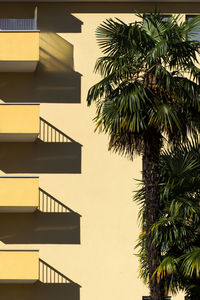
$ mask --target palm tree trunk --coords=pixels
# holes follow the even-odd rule
[[[144,138],[145,142],[144,146],[143,165],[143,177],[145,188],[145,213],[146,221],[145,228],[147,235],[146,242],[147,258],[150,280],[150,290],[151,300],[164,300],[164,290],[162,282],[158,283],[156,279],[151,277],[159,264],[160,255],[160,251],[159,247],[155,247],[152,242],[152,237],[150,232],[152,224],[156,221],[158,217],[160,197],[159,192],[159,169],[158,165],[160,153],[162,145],[161,138],[161,134],[154,128],[147,132]]]

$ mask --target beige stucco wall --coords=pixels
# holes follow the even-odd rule
[[[50,5],[40,4],[38,8],[38,23],[40,31],[40,64],[35,74],[28,75],[0,74],[0,96],[3,101],[32,101],[41,102],[41,116],[50,123],[66,134],[81,147],[81,159],[73,160],[80,165],[75,171],[69,162],[75,158],[75,150],[68,152],[67,147],[63,152],[50,152],[47,147],[43,156],[36,146],[22,146],[12,145],[13,153],[9,145],[2,146],[0,150],[0,166],[2,174],[26,174],[25,166],[30,164],[27,172],[40,176],[40,187],[82,216],[80,230],[81,244],[35,244],[30,247],[40,248],[40,257],[55,268],[82,286],[80,293],[80,300],[98,300],[107,299],[111,300],[132,299],[141,300],[143,295],[148,295],[148,291],[138,277],[138,262],[134,248],[139,232],[137,218],[138,208],[132,199],[137,186],[135,179],[141,179],[141,158],[135,158],[133,162],[107,151],[108,140],[106,136],[94,133],[94,124],[92,120],[95,115],[95,107],[88,108],[86,104],[86,97],[89,87],[101,78],[93,72],[95,61],[102,54],[97,46],[95,38],[95,30],[104,19],[117,17],[127,22],[131,22],[135,19],[132,13],[135,9],[139,11],[154,9],[154,5],[128,4],[117,5],[83,4]],[[160,7],[163,12],[200,12],[200,5],[175,5],[171,6],[162,4]],[[69,165],[68,171],[59,171],[61,153],[63,158],[62,163]],[[16,244],[15,248],[30,248],[27,244]],[[29,159],[35,157],[32,165],[27,158],[27,151],[31,152]],[[182,300],[184,295],[180,295],[172,299]],[[7,248],[11,246],[2,243],[1,248]],[[30,9],[30,6],[23,6],[23,11]],[[35,173],[34,164],[40,165]],[[14,165],[10,163],[15,156]],[[49,168],[44,164],[49,161]]]

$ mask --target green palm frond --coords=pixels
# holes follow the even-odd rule
[[[165,289],[175,294],[180,290],[185,290],[189,296],[192,293],[199,293],[198,288],[200,281],[200,253],[199,247],[200,229],[199,225],[200,207],[200,145],[197,140],[184,145],[180,145],[179,147],[163,150],[160,160],[160,197],[161,201],[160,205],[159,218],[151,227],[151,233],[154,245],[160,248],[161,254],[160,263],[154,273],[156,280],[165,282]],[[148,268],[145,262],[146,256],[145,242],[146,234],[141,236],[140,240],[137,246],[139,250],[140,266],[140,276],[144,276],[146,283],[149,279],[148,274]],[[142,181],[136,194],[136,200],[140,207],[140,223],[142,228],[146,227],[145,204],[145,190],[144,183]]]
[[[159,281],[164,278],[165,278],[169,275],[174,274],[172,273],[177,273],[179,269],[178,263],[178,259],[177,258],[168,256],[164,258],[154,273],[154,277],[155,275],[158,281]]]
[[[193,247],[190,251],[182,256],[183,261],[181,266],[185,275],[186,276],[191,277],[194,275],[199,278],[200,278],[200,248],[198,247]]]
[[[170,18],[166,23],[158,12],[147,15],[138,15],[142,20],[127,24],[118,19],[109,19],[103,22],[97,29],[97,41],[104,55],[97,60],[95,69],[104,79],[90,88],[87,98],[88,106],[95,100],[97,107],[97,114],[94,120],[98,129],[109,134],[110,138],[109,148],[121,154],[132,156],[134,152],[138,153],[142,152],[144,138],[150,128],[158,128],[170,143],[176,144],[187,141],[188,132],[192,133],[193,138],[199,133],[200,129],[198,121],[200,117],[200,103],[199,99],[200,89],[200,70],[195,63],[200,48],[198,43],[188,40],[187,35],[197,29],[200,24],[200,18],[180,24],[180,16]],[[130,143],[135,146],[130,147]]]
[[[200,29],[200,16],[197,16],[193,18],[187,22],[182,23],[181,25],[181,29],[183,33],[184,33],[186,38],[194,36],[198,33],[199,33]]]
[[[156,187],[158,198],[159,208],[153,216],[153,225],[148,218],[147,203],[147,188],[146,171],[143,172],[144,178],[135,198],[140,206],[139,219],[141,223],[142,233],[138,242],[140,265],[140,276],[149,284],[153,277],[149,275],[149,266],[147,248],[150,244],[153,249],[160,253],[156,266],[154,277],[161,281],[167,291],[176,293],[179,288],[189,293],[194,285],[196,290],[199,273],[198,251],[200,232],[199,223],[200,207],[200,145],[194,142],[199,138],[200,130],[200,69],[197,65],[200,48],[200,43],[191,39],[200,28],[200,16],[187,22],[181,22],[181,16],[173,16],[165,22],[159,12],[146,15],[139,15],[140,20],[128,24],[118,19],[106,19],[97,29],[96,34],[98,44],[104,55],[96,61],[95,70],[104,78],[91,87],[87,96],[87,105],[96,104],[96,115],[94,119],[96,130],[109,134],[109,149],[132,159],[134,154],[144,154],[150,144],[153,150],[158,139],[159,153],[153,163],[159,179],[159,183]],[[159,157],[161,147],[164,142],[169,146]],[[147,244],[147,239],[152,242]]]

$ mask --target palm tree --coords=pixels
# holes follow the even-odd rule
[[[95,120],[96,124],[96,130],[109,134],[109,149],[126,156],[132,159],[134,153],[143,155],[144,166],[143,171],[145,190],[145,206],[146,222],[145,229],[147,233],[146,245],[147,261],[150,277],[150,292],[152,300],[162,300],[164,293],[163,284],[157,282],[152,276],[159,264],[160,248],[153,246],[150,230],[153,223],[157,220],[159,208],[159,176],[160,172],[158,163],[163,141],[167,140],[170,144],[177,144],[187,141],[188,135],[195,136],[199,133],[199,115],[200,71],[197,65],[197,53],[200,53],[199,43],[188,39],[188,36],[192,37],[200,27],[200,18],[195,18],[186,23],[180,23],[179,17],[172,17],[168,21],[164,21],[158,12],[147,15],[139,15],[141,20],[128,24],[118,19],[108,19],[97,28],[97,41],[104,55],[96,61],[95,71],[100,73],[103,79],[89,89],[87,99],[88,105],[95,101],[97,109]]]
[[[186,146],[182,146],[168,151],[164,151],[160,158],[160,205],[159,218],[152,226],[151,232],[154,244],[160,247],[161,251],[161,261],[154,274],[158,281],[163,280],[166,292],[171,292],[175,294],[180,290],[185,291],[190,300],[200,300],[200,204],[200,144],[189,144]],[[140,246],[141,277],[148,281],[148,269],[146,265],[145,234],[142,234],[138,246]],[[141,205],[141,211],[142,223],[145,223],[144,207],[144,188],[143,185],[137,193],[137,200]]]

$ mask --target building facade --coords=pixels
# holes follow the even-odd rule
[[[131,22],[137,19],[136,12],[142,13],[152,11],[156,8],[166,15],[181,14],[183,20],[190,16],[200,14],[200,1],[165,1],[159,2],[125,1],[39,1],[0,1],[0,229],[0,296],[2,300],[55,300],[123,300],[142,300],[142,296],[148,296],[148,290],[138,277],[138,261],[135,248],[139,232],[137,217],[138,209],[133,200],[133,195],[137,187],[137,179],[141,179],[142,160],[138,156],[132,162],[107,150],[108,139],[105,135],[94,133],[94,126],[95,107],[88,108],[86,102],[87,90],[101,78],[93,72],[95,61],[101,54],[96,42],[95,31],[98,25],[108,18],[119,18],[126,22]],[[179,294],[173,300],[183,300],[185,295]]]

